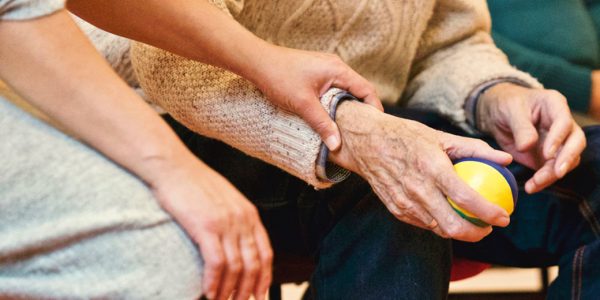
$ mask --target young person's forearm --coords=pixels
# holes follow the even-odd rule
[[[91,23],[107,31],[155,46],[194,60],[224,68],[252,81],[260,71],[261,59],[271,45],[257,37],[228,15],[215,6],[204,0],[69,0],[67,4],[69,10]]]
[[[0,77],[25,99],[55,120],[62,126],[107,156],[147,181],[152,181],[155,166],[165,165],[174,158],[191,157],[189,153],[164,121],[123,82],[122,82],[81,33],[65,11],[38,19],[26,21],[0,21],[0,70]]]

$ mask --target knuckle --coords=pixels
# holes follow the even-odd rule
[[[395,201],[394,201],[399,211],[399,213],[404,214],[412,209],[413,205],[412,203],[403,197],[402,198],[396,197],[395,196]]]
[[[410,209],[413,205],[412,201],[417,201],[422,199],[422,182],[420,183],[414,180],[409,180],[405,186],[405,193],[408,199],[403,199],[396,202],[399,208],[405,211]]]
[[[456,239],[460,239],[463,237],[464,233],[460,225],[456,224],[457,223],[453,223],[451,224],[444,229],[445,233],[451,238]]]
[[[325,133],[329,130],[330,124],[330,120],[318,120],[314,122],[312,126],[314,130],[321,133]]]
[[[264,266],[265,265],[269,266],[272,264],[273,260],[273,251],[269,249],[269,250],[264,253],[261,258],[261,260]]]
[[[403,206],[405,208],[406,204],[405,196],[398,193],[394,193],[390,195],[388,196],[390,197],[383,198],[379,197],[384,203],[388,210],[397,218],[401,220],[403,220],[405,216],[404,213]]]
[[[438,226],[439,227],[434,228],[433,231],[434,233],[443,238],[446,239],[450,238],[450,236],[443,230]]]
[[[263,276],[263,281],[267,287],[271,284],[273,279],[273,274],[272,276],[271,272],[266,272]]]
[[[245,271],[252,274],[257,274],[260,269],[260,265],[256,260],[252,260],[252,261],[248,263],[245,267]]]
[[[459,188],[457,187],[450,191],[449,195],[452,199],[452,200],[458,204],[468,204],[471,200],[470,195],[471,197],[471,193],[470,193],[465,189],[467,188]]]
[[[203,229],[210,232],[220,232],[223,225],[223,220],[225,220],[227,216],[221,216],[221,214],[216,214],[203,220],[201,224],[202,224]]]
[[[480,139],[471,139],[473,142],[473,146],[477,147],[478,148],[483,148],[485,149],[490,148],[489,144],[484,141]]]
[[[299,97],[289,102],[289,106],[292,111],[299,113],[304,113],[308,111],[310,103],[311,102],[310,97],[306,96],[299,96]]]
[[[566,102],[566,97],[561,93],[557,90],[555,90],[553,89],[549,91],[550,95],[556,98]]]
[[[245,210],[240,208],[238,208],[230,211],[230,212],[229,220],[239,220],[245,218],[246,214],[245,215]]]
[[[436,231],[435,233],[439,236],[444,239],[448,239],[451,237],[449,236],[445,233],[441,231]]]
[[[239,208],[232,211],[232,217],[236,220],[252,221],[256,219],[254,219],[258,214],[254,207],[250,205],[246,205],[248,206],[239,207]]]
[[[401,220],[405,219],[404,218],[404,214],[402,209],[400,208],[399,207],[395,200],[392,200],[393,204],[389,204],[389,201],[384,201],[386,202],[386,206],[391,213],[397,218]]]
[[[428,158],[423,158],[425,161],[424,165],[428,167],[426,170],[430,172],[429,174],[435,174],[434,176],[439,174],[443,174],[443,172],[439,172],[440,168],[453,169],[452,165],[448,157],[444,154],[445,155],[440,155],[441,151],[439,152],[438,152],[434,155]]]
[[[249,204],[247,205],[246,205],[243,211],[243,213],[246,217],[251,218],[257,218],[258,216],[258,211],[256,207],[253,205]]]
[[[417,214],[418,210],[417,210],[415,205],[409,204],[404,209],[404,214],[412,216],[417,216]]]
[[[445,183],[447,187],[447,194],[455,203],[463,205],[467,205],[475,202],[482,199],[482,196],[467,185],[468,184],[457,176],[453,174],[453,176],[446,179]]]
[[[225,267],[225,261],[221,256],[217,255],[213,255],[209,257],[208,257],[205,259],[207,267],[208,268],[214,270],[219,270]]]
[[[421,225],[425,227],[423,228],[428,228],[428,225],[431,224],[431,220],[426,220],[424,215],[421,214],[419,210],[415,206],[411,206],[404,211],[404,215],[405,215],[407,219],[411,219],[413,224],[418,225],[416,226]]]
[[[565,96],[563,94],[556,90],[552,89],[547,91],[547,95],[552,98],[553,98],[554,101],[560,101],[561,104],[567,105],[567,100]]]
[[[438,164],[436,169],[434,174],[433,172],[432,178],[436,184],[438,186],[442,189],[448,190],[448,192],[452,192],[454,190],[450,190],[446,187],[453,187],[455,182],[454,175],[455,177],[454,169],[450,166],[441,168],[446,164]]]
[[[239,260],[235,259],[228,263],[227,267],[230,272],[231,273],[235,274],[239,274],[241,272],[242,268],[242,264]]]
[[[427,158],[423,156],[416,156],[413,165],[417,172],[421,174],[424,172],[428,171],[433,168],[433,164],[435,163],[432,163],[431,157]],[[412,181],[411,184],[413,183]]]

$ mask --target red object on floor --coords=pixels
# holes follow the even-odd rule
[[[273,284],[278,285],[288,283],[301,283],[308,280],[315,269],[315,262],[310,256],[301,256],[281,253],[275,257],[273,269]],[[456,281],[468,278],[477,275],[491,266],[485,263],[454,257],[453,260],[451,270],[451,281]]]
[[[479,274],[490,267],[490,264],[454,257],[451,270],[451,274],[450,281],[456,281],[461,280],[472,277]]]

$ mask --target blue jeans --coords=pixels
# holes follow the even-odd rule
[[[321,299],[446,299],[453,248],[457,255],[479,260],[524,267],[533,267],[561,264],[561,274],[550,290],[550,297],[562,299],[574,296],[585,298],[600,292],[600,268],[593,267],[595,252],[600,251],[596,236],[600,227],[596,221],[600,207],[599,183],[600,151],[600,128],[587,129],[589,144],[579,169],[551,189],[535,195],[520,194],[520,200],[509,227],[495,230],[489,237],[477,244],[459,243],[440,238],[429,231],[420,229],[396,220],[379,201],[365,181],[355,175],[328,190],[317,191],[303,182],[274,167],[247,156],[219,142],[196,135],[170,118],[165,118],[193,152],[226,177],[248,197],[258,208],[273,245],[276,260],[283,253],[313,257],[317,265],[310,282],[309,298]],[[387,108],[390,114],[419,121],[434,128],[461,135],[467,134],[443,119],[430,113],[400,108]],[[512,168],[521,185],[533,172],[515,164]]]

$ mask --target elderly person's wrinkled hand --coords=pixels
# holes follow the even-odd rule
[[[418,227],[431,230],[440,236],[466,241],[478,241],[491,232],[491,227],[478,227],[461,218],[449,205],[447,197],[489,224],[499,226],[506,226],[509,222],[509,215],[501,208],[488,202],[459,178],[455,171],[451,160],[468,157],[477,157],[487,159],[503,165],[509,164],[512,158],[509,154],[494,149],[481,140],[456,136],[432,129],[420,123],[385,114],[371,107],[355,101],[348,101],[340,104],[336,120],[342,134],[343,144],[339,152],[331,154],[331,161],[360,175],[369,182],[375,192],[394,216],[400,220]],[[356,120],[369,120],[369,122],[356,122]]]
[[[494,86],[481,96],[477,110],[478,127],[481,131],[491,134],[503,149],[513,155],[516,161],[537,171],[533,177],[527,181],[525,188],[528,193],[535,193],[545,188],[564,176],[578,165],[580,161],[580,156],[586,145],[585,135],[573,119],[565,97],[556,91],[539,89],[531,89],[508,83],[502,83]]]

